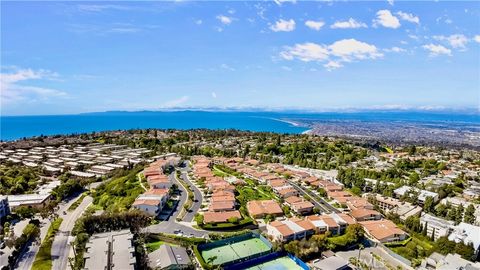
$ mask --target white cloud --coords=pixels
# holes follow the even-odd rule
[[[200,19],[198,20],[197,21],[196,19],[195,24],[200,25],[204,22]]]
[[[446,36],[441,35],[437,36],[433,36],[434,39],[440,41],[445,41],[453,48],[462,50],[466,49],[466,45],[469,41],[469,40],[465,35],[461,34],[452,34],[454,35]]]
[[[58,78],[58,74],[47,70],[18,69],[14,67],[14,71],[10,73],[1,73],[0,78],[1,102],[4,104],[20,101],[35,101],[39,100],[44,101],[51,98],[66,97],[67,95],[65,92],[54,89],[47,88],[27,85],[22,84],[22,82],[37,80],[54,80]]]
[[[286,71],[292,71],[292,68],[291,68],[287,66],[282,66],[281,68]]]
[[[395,47],[393,47],[389,49],[385,49],[384,51],[389,52],[396,52],[394,53],[406,52],[406,50],[402,48],[394,46]]]
[[[474,38],[474,40],[478,43],[480,43],[480,35],[475,35]]]
[[[305,23],[305,25],[311,29],[315,30],[317,31],[321,29],[325,24],[324,22],[320,21],[307,20]]]
[[[396,17],[388,10],[380,10],[376,13],[377,17],[374,21],[374,26],[381,25],[388,28],[392,28],[395,29],[401,26],[401,25],[397,17]]]
[[[217,97],[217,96],[216,92],[211,92],[211,94],[212,98],[216,99]]]
[[[420,23],[420,21],[419,17],[409,13],[405,13],[405,12],[400,11],[396,13],[401,19],[407,21],[418,24]]]
[[[117,5],[105,4],[79,4],[81,5],[77,5],[77,9],[84,12],[102,12],[106,10],[117,10],[122,11],[131,10],[132,8],[128,6]]]
[[[388,3],[393,6],[394,4],[394,0],[387,0]]]
[[[339,68],[343,66],[340,62],[336,61],[329,61],[329,62],[323,65],[328,71],[329,71]]]
[[[284,3],[290,3],[295,4],[296,2],[296,0],[274,0],[275,3],[280,6]]]
[[[189,100],[189,96],[183,96],[176,99],[168,101],[165,103],[164,103],[162,107],[168,108],[171,107],[176,107],[185,103]]]
[[[223,15],[219,15],[216,17],[222,24],[227,25],[231,24],[233,20],[233,18]]]
[[[304,43],[302,44],[297,44],[292,47],[287,47],[286,50],[281,52],[280,55],[283,59],[289,60],[298,59],[305,62],[316,61],[326,61],[329,57],[329,53],[328,49],[325,45],[321,45],[314,43]]]
[[[365,23],[356,21],[355,19],[351,18],[347,21],[337,21],[332,25],[329,27],[333,29],[339,28],[341,29],[354,28],[367,28],[367,26]]]
[[[236,70],[232,67],[226,64],[221,64],[220,67],[221,68],[227,70],[234,71]]]
[[[331,45],[330,44],[329,48],[332,54],[339,57],[344,61],[348,62],[357,59],[373,59],[384,56],[379,52],[376,46],[372,45],[353,39],[342,39],[344,40],[337,41]]]
[[[415,40],[419,40],[420,39],[419,36],[411,34],[409,34],[408,37]]]
[[[271,30],[275,32],[283,31],[284,32],[289,32],[294,30],[296,25],[294,20],[292,19],[288,20],[279,19],[281,20],[276,21],[275,24],[270,27]]]
[[[425,45],[422,46],[422,47],[430,52],[430,56],[436,56],[444,54],[447,55],[451,55],[451,50],[441,45],[429,44]]]
[[[329,70],[338,68],[343,66],[342,63],[347,62],[351,62],[356,60],[375,59],[384,56],[375,46],[353,39],[344,39],[335,42],[330,45],[311,43],[296,44],[292,47],[285,47],[285,50],[280,53],[281,57],[286,60],[292,60],[297,59],[304,62],[326,62],[323,66]]]

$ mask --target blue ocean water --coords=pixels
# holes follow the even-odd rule
[[[112,112],[69,115],[39,116],[0,116],[0,140],[7,141],[27,137],[43,135],[74,134],[98,131],[141,128],[182,129],[202,128],[213,129],[227,129],[231,128],[243,130],[276,132],[281,133],[302,133],[309,128],[296,126],[280,120],[293,119],[317,119],[323,121],[399,121],[422,122],[434,122],[469,123],[480,124],[480,118],[478,114],[469,115],[425,113],[401,112],[397,113],[391,112],[331,113],[312,113],[308,114],[300,113],[252,112],[215,112],[193,111],[155,112],[143,111],[145,112]]]

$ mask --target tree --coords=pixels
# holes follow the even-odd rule
[[[464,213],[464,222],[469,223],[467,224],[472,224],[474,223],[476,219],[475,214],[475,208],[473,204],[470,204],[466,209]]]
[[[428,227],[428,222],[425,222],[424,226],[423,227],[422,233],[425,237],[427,235]]]
[[[455,212],[455,220],[454,218],[455,224],[459,224],[463,220],[463,216],[464,208],[462,204],[460,204],[457,208]]]
[[[434,201],[432,197],[431,196],[427,196],[425,200],[424,207],[423,206],[424,211],[429,213],[433,213],[435,209],[434,206]]]
[[[419,173],[413,172],[412,172],[409,177],[409,185],[411,186],[415,186],[418,182],[420,179],[419,175],[417,174]]]
[[[20,218],[24,219],[28,218],[32,218],[36,212],[36,211],[34,208],[25,206],[21,206],[16,208],[15,212]]]

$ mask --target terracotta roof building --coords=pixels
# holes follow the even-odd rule
[[[254,200],[256,201],[251,201],[247,202],[247,209],[251,217],[256,218],[262,218],[268,215],[278,216],[282,216],[283,212],[279,204],[274,200]]]

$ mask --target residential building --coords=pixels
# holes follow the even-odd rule
[[[437,193],[425,190],[421,190],[417,188],[408,186],[403,186],[394,190],[394,193],[397,198],[400,198],[414,192],[418,193],[418,200],[421,205],[423,205],[424,204],[427,197],[431,197],[432,198],[434,202],[438,201],[438,195]]]
[[[97,234],[93,234],[86,245],[86,250],[84,254],[84,261],[85,269],[90,270],[104,269],[119,270],[135,269],[136,262],[135,255],[135,251],[133,243],[133,234],[128,230],[123,230],[121,231],[117,231]]]
[[[253,200],[255,201],[251,201],[247,202],[247,209],[249,213],[252,218],[263,218],[268,215],[275,216],[282,216],[283,212],[279,204],[274,200]]]
[[[457,242],[457,243],[462,242],[467,245],[471,243],[473,246],[476,253],[476,257],[479,258],[480,254],[480,226],[477,226],[462,222],[461,223],[454,227],[453,228],[453,232],[449,235],[448,239]]]
[[[193,265],[184,247],[177,246],[173,246],[166,244],[162,244],[160,248],[148,254],[149,263],[148,264],[151,269],[156,270],[172,270],[189,269],[193,269]]]
[[[9,215],[10,213],[10,209],[9,202],[7,196],[1,195],[0,196],[0,221],[5,217]]]
[[[402,221],[405,221],[408,217],[413,216],[418,216],[422,213],[422,208],[407,202],[403,202],[397,199],[380,195],[381,194],[366,194],[363,196],[369,197],[373,196],[375,203],[380,209],[386,213],[394,213],[398,215]]]
[[[380,220],[373,220],[360,222],[368,236],[381,243],[384,243],[397,241],[401,241],[407,238],[407,233],[402,230],[395,225],[392,221],[384,219]]]
[[[289,206],[293,211],[301,215],[311,213],[313,210],[314,206],[311,202],[297,196],[292,196],[285,199],[285,204]]]
[[[11,211],[15,211],[16,208],[22,206],[30,207],[35,208],[41,208],[45,206],[48,202],[50,198],[51,194],[21,194],[19,195],[7,195],[7,197],[9,205]]]
[[[382,219],[382,215],[378,212],[374,210],[363,208],[358,208],[360,209],[355,209],[350,212],[350,215],[358,222],[372,220],[378,220]]]
[[[281,221],[273,221],[267,224],[267,234],[275,241],[284,242],[293,240],[302,239],[310,235],[314,234],[315,228],[313,224],[307,220],[295,218],[285,220]]]
[[[441,237],[449,235],[449,234],[452,230],[454,223],[451,221],[446,220],[426,213],[425,213],[421,215],[420,219],[420,223],[423,227],[427,226],[427,235],[431,237],[433,235],[434,240],[436,240]]]
[[[217,223],[228,222],[228,220],[232,218],[241,219],[242,217],[239,211],[237,210],[232,210],[234,211],[214,212],[209,211],[204,213],[204,218],[203,222],[206,224],[211,223]]]
[[[434,252],[427,258],[422,261],[421,266],[417,269],[424,270],[434,269],[439,270],[476,270],[480,269],[480,262],[472,262],[464,259],[458,254],[450,254],[444,255]]]
[[[312,269],[317,270],[347,270],[352,269],[349,265],[349,261],[343,258],[336,256],[332,256],[322,260],[313,262],[312,265]]]

